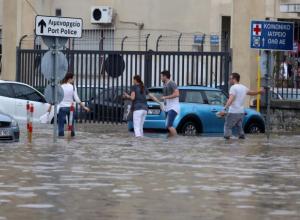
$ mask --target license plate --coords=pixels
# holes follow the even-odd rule
[[[160,109],[149,109],[148,111],[148,115],[160,115],[160,111],[161,113]]]
[[[11,133],[7,130],[0,130],[0,136],[9,136],[10,134]]]

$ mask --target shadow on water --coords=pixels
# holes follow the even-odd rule
[[[91,124],[89,125],[79,125],[76,137],[70,141],[60,138],[56,144],[52,144],[52,130],[50,125],[36,127],[32,144],[28,146],[24,133],[20,143],[0,144],[0,219],[108,219],[161,219],[165,220],[200,219],[226,219],[230,220],[251,219],[299,219],[300,201],[300,156],[299,135],[273,135],[269,143],[263,135],[247,136],[246,140],[235,139],[228,141],[223,140],[222,136],[178,137],[169,140],[164,133],[147,133],[144,139],[134,139],[132,133],[128,133],[125,126]]]

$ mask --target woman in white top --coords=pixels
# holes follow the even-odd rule
[[[58,136],[64,136],[64,126],[66,119],[67,115],[69,119],[70,113],[70,109],[71,105],[75,102],[79,104],[85,111],[89,112],[90,110],[89,108],[85,106],[78,96],[76,87],[72,84],[74,84],[74,74],[72,73],[67,73],[65,77],[62,81],[62,85],[61,86],[64,92],[64,97],[61,103],[59,103],[58,124]],[[72,127],[71,136],[75,136],[74,127],[73,125]],[[74,125],[74,116],[72,124]]]

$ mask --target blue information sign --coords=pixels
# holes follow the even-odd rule
[[[211,35],[210,38],[210,44],[214,45],[218,45],[219,43],[219,36],[217,35]]]
[[[290,22],[265,21],[251,21],[250,34],[250,48],[269,50],[291,51],[293,50],[294,36],[294,23]]]
[[[194,35],[194,43],[201,44],[203,44],[205,39],[205,35],[204,34],[202,35]]]

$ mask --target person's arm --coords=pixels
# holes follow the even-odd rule
[[[79,104],[81,107],[82,108],[86,111],[89,112],[90,110],[88,107],[87,108],[83,102],[82,103],[78,95],[77,90],[78,89],[74,88],[74,98],[75,102]]]
[[[163,96],[160,98],[164,100],[165,99],[172,99],[178,97],[179,97],[179,90],[177,89],[175,89],[173,93],[171,95],[167,96]]]
[[[234,100],[235,96],[232,94],[231,93],[222,111],[221,110],[219,114],[218,112],[219,115],[223,117],[223,115],[224,117],[229,107],[232,103]]]
[[[49,112],[51,112],[52,104],[49,104],[49,106],[47,112],[51,113]]]
[[[156,98],[153,94],[149,93],[148,96],[149,94],[149,98],[150,98],[154,101],[160,104],[160,100],[159,102],[158,98]]]
[[[226,103],[224,107],[224,110],[227,110],[229,107],[229,105],[230,107],[233,102],[235,98],[235,97],[232,93],[229,97],[229,98]]]
[[[135,100],[135,92],[133,91],[132,90],[130,95],[125,92],[124,93],[125,98],[129,99],[133,101]]]
[[[250,89],[247,93],[247,95],[254,96],[260,94],[261,94],[265,91],[264,90],[262,87],[261,89],[257,91],[251,90]]]

